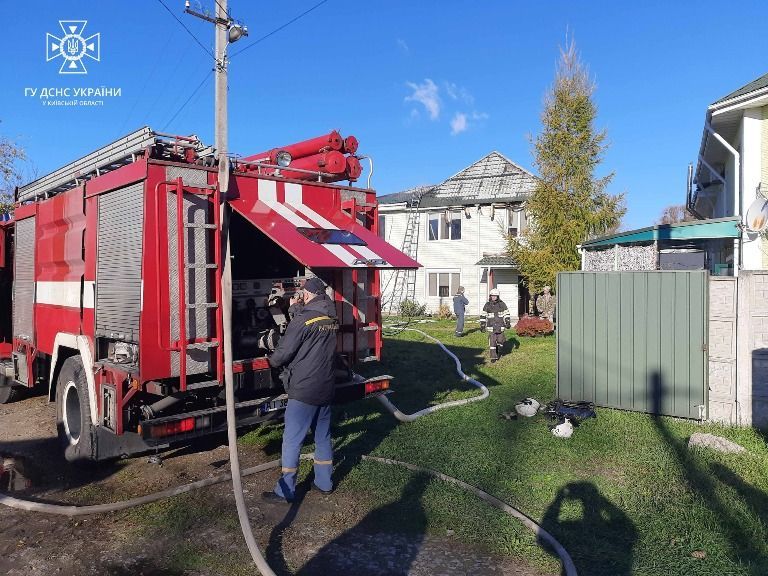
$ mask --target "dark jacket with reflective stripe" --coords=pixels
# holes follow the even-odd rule
[[[503,333],[504,329],[509,327],[510,319],[510,313],[506,304],[500,298],[495,301],[490,300],[485,303],[480,315],[480,323],[487,323],[486,329],[488,332]]]
[[[309,302],[291,320],[275,351],[269,358],[270,365],[274,367],[286,366],[286,373],[282,376],[289,399],[295,399],[308,404],[320,406],[330,404],[333,398],[335,385],[334,364],[338,326],[334,304],[326,295],[320,295]]]

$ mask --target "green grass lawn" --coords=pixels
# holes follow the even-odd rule
[[[334,432],[337,449],[339,498],[357,496],[370,502],[371,512],[361,525],[366,528],[442,534],[451,529],[457,537],[496,552],[522,557],[550,572],[558,572],[556,559],[537,545],[534,537],[517,522],[457,488],[398,469],[358,460],[365,453],[407,461],[452,475],[481,488],[516,506],[550,531],[570,551],[581,575],[768,575],[768,450],[760,433],[600,408],[597,420],[586,421],[568,441],[551,436],[544,418],[505,420],[499,417],[523,397],[532,396],[545,403],[555,397],[555,338],[522,339],[508,344],[508,353],[496,364],[485,364],[487,339],[479,330],[455,339],[451,321],[416,325],[441,340],[460,358],[466,373],[487,385],[492,395],[485,401],[437,412],[410,424],[399,424],[373,401],[338,407]],[[388,373],[395,377],[391,399],[403,412],[413,412],[431,404],[476,394],[478,389],[457,379],[452,362],[435,344],[414,333],[406,332],[386,338],[382,364],[367,367],[369,374]],[[686,442],[693,431],[714,432],[744,445],[748,454],[725,455],[707,451],[689,452]],[[280,427],[272,427],[244,436],[243,443],[263,445],[279,441]]]

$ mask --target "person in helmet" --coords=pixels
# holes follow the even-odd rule
[[[489,337],[489,344],[490,358],[492,363],[497,361],[500,355],[502,346],[505,342],[504,329],[511,329],[511,320],[509,310],[507,306],[500,298],[498,289],[493,288],[489,294],[489,299],[484,306],[480,315],[480,323],[481,329],[487,330]]]

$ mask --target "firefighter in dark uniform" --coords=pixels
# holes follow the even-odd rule
[[[290,322],[275,351],[269,358],[270,365],[276,368],[285,367],[282,377],[288,395],[281,455],[282,474],[273,491],[262,494],[265,500],[276,502],[291,502],[295,496],[296,479],[301,447],[310,427],[314,428],[315,447],[314,460],[314,487],[322,493],[329,494],[333,489],[331,478],[333,453],[330,434],[331,406],[335,388],[334,365],[338,327],[334,303],[325,293],[325,284],[318,278],[309,278],[303,287],[304,304]]]
[[[489,301],[486,302],[480,314],[480,323],[481,329],[487,330],[489,337],[489,344],[490,358],[492,363],[497,361],[500,355],[502,347],[505,341],[504,330],[511,328],[511,322],[510,313],[505,303],[500,299],[498,289],[492,289],[489,294]]]

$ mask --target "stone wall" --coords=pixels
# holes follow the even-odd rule
[[[645,245],[632,245],[626,246],[618,245],[602,250],[585,250],[583,271],[635,271],[656,270],[658,266],[658,252],[656,243]]]

